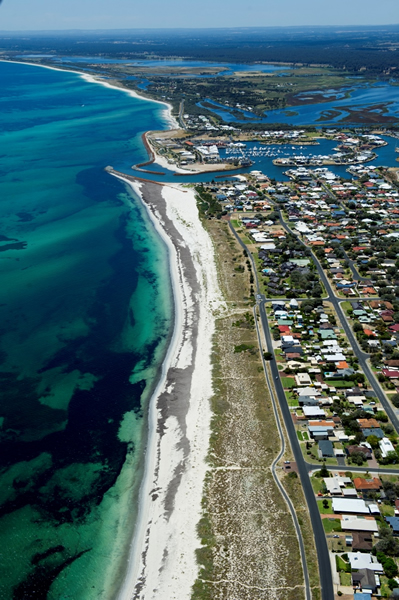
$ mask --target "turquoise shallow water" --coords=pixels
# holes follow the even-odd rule
[[[136,508],[135,495],[141,474],[146,404],[170,335],[173,311],[166,250],[137,199],[120,182],[103,171],[108,164],[122,169],[147,157],[140,138],[142,131],[166,127],[159,105],[130,98],[126,93],[86,82],[76,74],[17,64],[0,63],[0,309],[1,327],[0,350],[0,599],[95,599],[111,597],[124,566],[124,553],[130,540]]]

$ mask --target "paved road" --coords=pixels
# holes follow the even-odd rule
[[[314,492],[309,478],[307,465],[303,457],[283,387],[279,374],[277,363],[273,359],[270,363],[271,372],[274,380],[274,384],[287,431],[303,488],[310,515],[316,546],[318,556],[320,580],[323,600],[334,600],[333,585],[328,548],[324,530],[322,523]],[[265,296],[259,295],[258,303],[259,311],[267,347],[267,351],[273,352],[273,346],[265,308]]]
[[[313,489],[309,478],[307,464],[304,460],[283,388],[278,371],[277,363],[273,360],[270,365],[274,385],[294,456],[297,466],[309,512],[314,534],[319,564],[319,574],[323,600],[334,600],[334,593],[328,548],[324,530]],[[253,258],[229,221],[230,229],[242,247],[246,250],[251,261],[257,289],[257,303],[268,352],[274,352],[265,307],[267,301],[264,295],[259,295],[259,285],[255,263]],[[299,539],[303,540],[301,534]]]
[[[360,276],[353,260],[349,258],[345,250],[343,248],[344,255],[352,272],[353,280],[357,282],[361,282],[370,281],[370,278],[368,278]]]
[[[285,438],[280,421],[276,403],[273,383],[270,379],[265,359],[262,353],[262,359],[264,372],[272,403],[275,418],[281,443],[281,448],[279,453],[274,460],[272,464],[272,473],[274,480],[287,504],[291,514],[298,539],[302,565],[304,576],[305,592],[306,600],[311,600],[312,596],[310,586],[308,569],[307,568],[305,547],[301,531],[296,512],[291,500],[282,484],[278,475],[276,469],[282,467],[277,467],[277,464],[285,454],[286,448]],[[259,347],[262,348],[262,344],[257,317],[257,309],[255,305],[254,310],[254,316],[258,339]]]

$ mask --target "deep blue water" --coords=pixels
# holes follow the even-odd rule
[[[112,597],[130,538],[135,515],[135,494],[140,483],[148,397],[164,353],[173,320],[173,313],[166,250],[139,202],[122,183],[103,171],[107,165],[126,166],[147,157],[140,138],[144,130],[166,128],[159,104],[135,99],[123,92],[86,82],[79,75],[32,66],[0,62],[0,273],[1,299],[0,376],[2,393],[0,403],[0,599],[37,598],[87,600]]]

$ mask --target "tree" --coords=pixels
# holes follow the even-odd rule
[[[391,395],[391,400],[395,407],[399,408],[399,393],[398,393]]]
[[[381,527],[379,535],[380,539],[378,543],[376,544],[375,549],[378,553],[383,553],[390,556],[399,556],[399,540],[393,536],[391,529],[386,527]]]
[[[323,507],[324,509],[328,509],[329,507],[329,503],[327,499],[324,499],[323,502]]]
[[[366,440],[371,446],[374,450],[374,448],[378,448],[379,444],[379,439],[377,436],[373,435],[369,435]]]
[[[377,412],[375,415],[376,420],[380,421],[385,423],[388,422],[388,418],[387,414],[383,411],[377,411]]]
[[[395,562],[392,558],[386,558],[385,562],[383,564],[384,571],[388,578],[392,578],[396,576],[398,573],[398,568]]]
[[[398,582],[394,579],[389,579],[387,583],[390,589],[392,590],[398,587]]]
[[[363,330],[363,328],[359,321],[355,321],[353,328],[354,332],[362,332]]]
[[[366,459],[366,457],[364,453],[359,451],[360,452],[353,452],[351,455],[351,459],[353,463],[359,466],[361,466]]]
[[[326,466],[325,462],[323,462],[323,465],[320,471],[320,477],[325,478],[330,476],[329,472]]]

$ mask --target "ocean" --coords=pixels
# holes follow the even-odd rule
[[[142,468],[148,401],[167,347],[173,324],[173,306],[167,252],[139,200],[124,184],[104,171],[108,164],[122,171],[148,157],[140,139],[143,131],[168,128],[162,105],[133,98],[124,92],[86,81],[77,74],[26,65],[0,62],[0,258],[1,314],[0,363],[1,392],[0,409],[0,599],[90,599],[111,598],[124,571],[127,548],[131,540]]]

